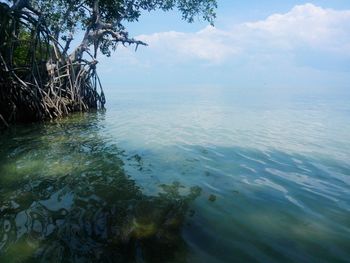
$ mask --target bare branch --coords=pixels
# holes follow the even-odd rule
[[[24,8],[29,6],[30,4],[29,5],[29,0],[16,0],[18,1],[14,1],[16,2],[12,5],[11,10],[15,11],[22,10]]]

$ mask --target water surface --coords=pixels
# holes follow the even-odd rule
[[[80,114],[55,122],[14,127],[2,134],[0,140],[0,262],[349,262],[350,250],[350,96],[304,94],[246,93],[235,90],[203,88],[192,90],[164,91],[110,91],[107,112]]]

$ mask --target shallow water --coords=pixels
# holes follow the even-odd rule
[[[334,96],[298,94],[252,94],[210,88],[193,90],[138,92],[110,92],[106,112],[78,114],[56,122],[14,127],[2,134],[0,140],[0,262],[349,262],[350,252],[350,95]]]

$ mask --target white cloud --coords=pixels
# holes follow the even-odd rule
[[[309,50],[318,50],[326,52],[335,52],[335,53],[348,56],[350,49],[350,10],[339,10],[327,9],[310,4],[296,6],[288,12],[283,14],[273,14],[266,19],[261,21],[245,23],[237,26],[232,30],[221,30],[209,26],[195,33],[186,33],[173,31],[156,33],[149,35],[140,35],[138,38],[148,43],[150,50],[154,50],[160,57],[175,61],[182,60],[199,59],[213,63],[219,63],[243,54],[258,54],[266,56],[266,53],[293,52],[298,49]]]
[[[348,45],[350,38],[350,10],[340,11],[319,7],[312,4],[296,5],[290,12],[283,14],[276,14],[269,16],[266,20],[244,24],[248,27],[246,28],[253,30],[250,34],[258,33],[263,34],[265,39],[276,44],[280,43],[284,47],[294,48],[299,47],[308,47],[342,51],[346,51],[348,49]]]
[[[231,36],[229,32],[226,32],[210,26],[208,26],[202,30],[195,33],[185,33],[172,31],[138,36],[137,38],[149,44],[150,48],[166,50],[176,55],[180,55],[186,58],[197,58],[214,62],[219,62],[226,58],[239,52],[239,48],[228,44],[228,40]]]

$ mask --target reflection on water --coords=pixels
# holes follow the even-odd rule
[[[2,142],[0,170],[0,262],[161,262],[170,261],[183,262],[186,255],[186,245],[181,236],[181,232],[190,202],[200,195],[201,189],[197,187],[186,188],[177,182],[159,186],[159,194],[152,196],[143,194],[142,189],[124,172],[123,163],[119,157],[122,153],[113,145],[100,138],[98,132],[100,115],[88,115],[91,118],[78,116],[52,124],[36,125],[35,129],[17,127],[5,134]],[[6,137],[11,138],[6,143]]]
[[[289,98],[276,99],[276,95],[256,98],[214,89],[200,91],[159,93],[122,93],[110,98],[107,112],[78,115],[53,123],[15,127],[0,136],[0,262],[199,262],[250,262],[350,262],[350,105],[346,96],[337,99],[309,98],[304,96],[300,99]]]

